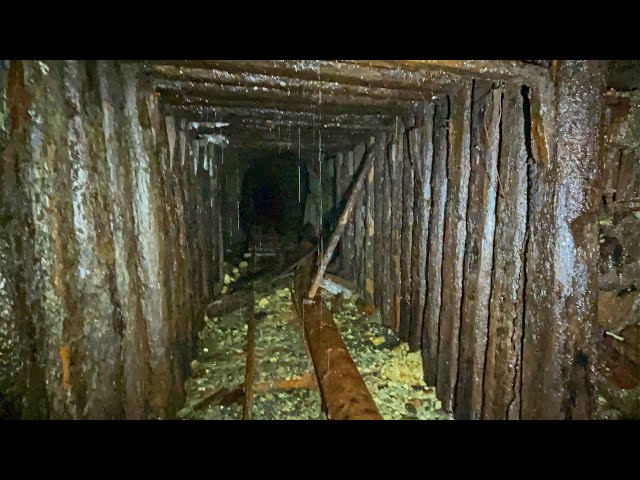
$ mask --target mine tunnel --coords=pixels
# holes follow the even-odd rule
[[[4,60],[0,64],[0,419],[393,419],[640,419],[640,120],[640,62],[581,60],[284,60],[60,61]]]

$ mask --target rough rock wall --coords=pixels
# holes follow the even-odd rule
[[[0,369],[1,390],[22,418],[172,418],[183,399],[183,383],[187,374],[198,321],[212,292],[211,263],[220,257],[210,239],[192,235],[199,225],[210,225],[217,214],[217,202],[198,208],[193,205],[203,186],[213,180],[211,165],[205,174],[202,155],[195,155],[185,132],[177,131],[174,120],[159,114],[156,96],[139,85],[136,66],[109,61],[12,61],[8,77],[7,95],[11,126],[10,139],[2,154],[0,219],[2,231],[0,247],[0,345],[3,360]]]

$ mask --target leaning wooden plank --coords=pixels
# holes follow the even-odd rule
[[[440,337],[439,342],[437,395],[446,411],[453,411],[458,364],[458,347],[464,254],[466,235],[466,216],[469,174],[469,157],[471,94],[471,84],[465,84],[455,96],[451,97],[451,115],[449,131],[450,137],[450,152],[447,162],[447,194],[442,272],[442,306],[440,316]]]
[[[309,284],[312,262],[309,262],[298,270],[293,297],[295,306],[303,326],[308,347],[314,366],[328,418],[332,420],[381,420],[382,417],[343,340],[333,319],[330,308],[324,304],[319,296],[312,301],[305,296]],[[374,157],[369,155],[367,160]]]
[[[375,155],[373,149],[368,148],[365,154],[365,159],[359,173],[356,181],[349,195],[347,202],[338,222],[338,224],[332,236],[321,260],[316,276],[308,294],[308,298],[314,297],[340,238],[349,220],[360,195],[364,182],[368,175],[369,171],[372,167]]]
[[[459,366],[455,413],[456,418],[467,419],[480,419],[482,410],[484,365],[486,352],[493,260],[493,245],[495,226],[495,209],[497,193],[497,166],[500,143],[500,125],[501,121],[502,89],[485,82],[476,82],[474,90],[474,103],[472,117],[471,173],[469,183],[469,194],[467,216],[467,235],[464,273],[462,311],[461,318]]]

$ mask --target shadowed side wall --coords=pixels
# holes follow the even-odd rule
[[[222,260],[212,238],[191,235],[199,226],[212,224],[220,208],[213,195],[206,206],[194,206],[194,201],[205,186],[215,193],[214,153],[192,142],[171,117],[162,117],[157,106],[157,97],[139,86],[137,66],[108,61],[12,61],[8,73],[6,94],[11,131],[2,155],[0,219],[2,231],[0,249],[0,349],[11,353],[0,365],[1,391],[22,418],[172,418],[184,399],[182,384],[187,375],[198,326],[218,275],[211,263]]]

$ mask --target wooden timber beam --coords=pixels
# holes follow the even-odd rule
[[[243,108],[284,109],[301,112],[316,113],[321,119],[323,115],[356,114],[379,115],[402,114],[411,104],[403,104],[391,102],[383,102],[359,104],[354,102],[348,103],[326,103],[323,101],[319,106],[317,102],[305,101],[285,101],[266,96],[259,99],[210,97],[205,95],[187,95],[178,91],[161,91],[160,101],[164,104],[163,108],[177,106],[187,107],[194,112],[203,111],[212,108],[222,108],[226,107]]]
[[[312,300],[315,296],[322,280],[324,274],[327,268],[351,214],[362,190],[365,181],[372,167],[375,156],[374,149],[370,147],[364,156],[363,166],[353,187],[343,211],[339,219],[338,224],[333,234],[321,260],[317,273],[308,293],[308,298]]]
[[[528,64],[518,60],[356,60],[347,62],[373,67],[379,67],[396,70],[396,69],[425,72],[441,75],[456,75],[467,78],[472,78],[496,81],[511,79],[518,79],[527,84],[538,84],[538,82],[550,80],[550,71],[545,67],[533,64]]]
[[[306,296],[310,282],[312,261],[314,257],[309,257],[305,263],[299,268],[296,276],[295,289],[292,295],[298,314],[303,324],[305,335],[314,366],[324,404],[326,408],[327,416],[330,420],[382,420],[382,417],[343,340],[333,319],[330,308],[322,303],[322,299],[309,300]]]
[[[321,130],[325,132],[335,131],[342,132],[346,130],[355,131],[378,131],[388,129],[392,129],[394,125],[366,124],[323,122],[313,123],[306,121],[296,121],[272,119],[260,119],[256,120],[248,119],[232,119],[227,122],[221,122],[229,125],[216,125],[211,122],[199,122],[198,129],[213,129],[220,131],[239,129],[252,129],[278,131],[279,127],[282,132],[294,131],[297,139],[298,128],[301,131],[316,131]]]
[[[288,122],[295,124],[304,124],[315,125],[321,123],[352,124],[352,123],[383,126],[389,124],[395,120],[395,115],[389,114],[361,114],[357,113],[347,114],[331,114],[323,111],[321,116],[312,111],[301,111],[286,109],[270,109],[251,107],[240,108],[236,107],[201,107],[196,112],[191,106],[163,104],[162,111],[167,115],[175,115],[190,121],[202,120],[204,116],[213,121],[229,121],[237,119],[245,119]]]
[[[458,75],[439,72],[421,71],[397,69],[390,71],[386,68],[361,63],[329,60],[175,60],[162,60],[158,61],[144,61],[145,68],[149,69],[151,65],[169,65],[183,68],[183,72],[187,69],[214,69],[232,74],[255,74],[316,81],[333,82],[348,85],[412,90],[437,89],[455,85],[459,79]]]
[[[242,100],[260,101],[265,99],[276,100],[283,104],[307,102],[313,105],[347,105],[395,108],[400,104],[409,104],[422,101],[429,100],[433,97],[433,92],[429,91],[420,92],[413,95],[377,97],[362,94],[358,95],[347,93],[333,93],[322,95],[322,91],[306,90],[284,90],[280,88],[262,87],[251,87],[231,85],[223,85],[212,83],[200,83],[184,81],[153,80],[153,87],[161,93],[175,92],[184,96],[191,96],[199,98]]]
[[[175,82],[179,87],[188,84],[210,84],[243,87],[251,89],[271,88],[289,93],[310,93],[330,95],[365,96],[376,98],[393,98],[399,101],[411,101],[417,98],[423,98],[426,92],[445,93],[450,91],[448,86],[444,87],[436,85],[424,86],[420,88],[409,89],[382,87],[377,87],[366,85],[352,85],[334,81],[303,79],[291,77],[242,72],[231,72],[215,69],[185,68],[168,65],[154,65],[149,67],[146,76],[153,82]]]

